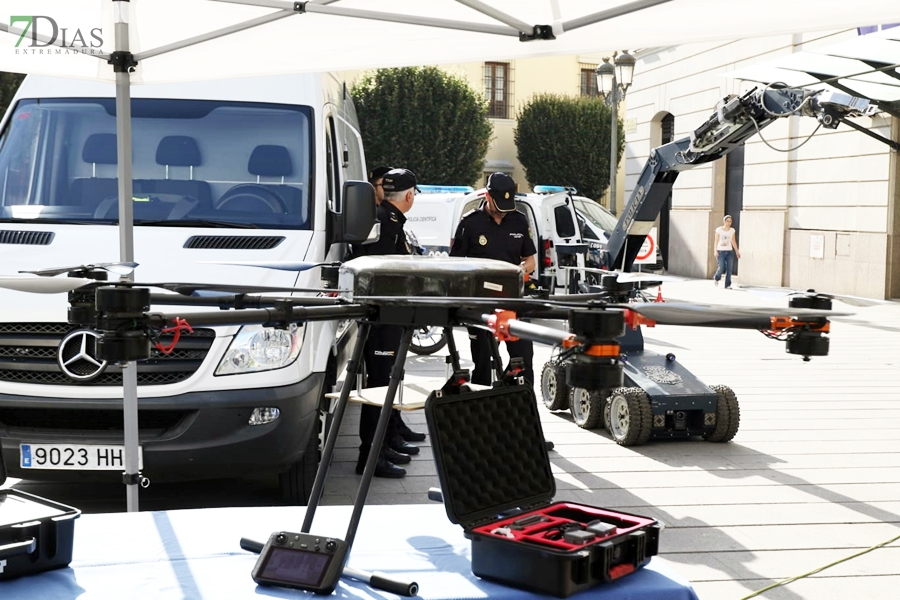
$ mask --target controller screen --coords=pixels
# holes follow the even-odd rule
[[[272,580],[288,582],[301,585],[316,586],[320,585],[323,577],[334,555],[293,549],[272,547],[270,550],[268,558],[260,573],[261,577]]]

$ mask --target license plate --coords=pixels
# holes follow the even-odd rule
[[[115,470],[122,471],[125,467],[125,447],[118,445],[87,445],[65,444],[39,444],[21,443],[20,448],[20,466],[24,469],[83,470]],[[139,468],[143,468],[142,459],[142,448],[138,446],[138,456]]]

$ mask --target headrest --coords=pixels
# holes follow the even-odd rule
[[[91,134],[87,139],[83,147],[82,157],[84,161],[88,163],[109,164],[117,164],[117,149],[116,134],[104,133],[102,134]]]
[[[259,145],[253,151],[249,160],[248,166],[248,170],[252,175],[264,176],[285,177],[293,174],[293,166],[288,149],[283,146],[271,145]]]
[[[202,162],[199,148],[194,138],[187,136],[176,135],[163,137],[158,146],[156,156],[156,162],[161,165],[178,166],[199,166]]]

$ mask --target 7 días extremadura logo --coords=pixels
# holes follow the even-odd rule
[[[88,28],[70,27],[62,26],[53,17],[38,15],[30,16],[10,16],[9,26],[18,36],[15,40],[15,54],[102,54],[100,49],[103,45],[102,28],[98,27]]]

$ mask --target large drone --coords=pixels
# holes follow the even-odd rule
[[[379,446],[386,433],[391,409],[402,379],[403,367],[414,329],[426,326],[474,326],[489,329],[499,341],[520,338],[559,347],[567,358],[562,375],[567,386],[594,392],[622,387],[625,355],[619,343],[643,323],[779,330],[786,333],[787,352],[808,357],[828,354],[829,317],[836,315],[826,305],[793,302],[787,310],[723,307],[699,304],[632,304],[616,301],[627,297],[614,293],[632,287],[607,276],[603,293],[533,298],[523,296],[524,278],[518,267],[494,260],[390,256],[361,258],[322,268],[326,286],[320,289],[271,288],[195,283],[136,283],[128,280],[107,281],[108,274],[129,272],[135,265],[91,265],[44,271],[32,276],[0,277],[0,287],[41,293],[68,292],[70,324],[98,332],[98,359],[118,363],[146,360],[154,344],[162,351],[172,351],[159,342],[162,333],[174,333],[173,345],[177,343],[178,333],[193,326],[259,324],[280,329],[311,321],[354,319],[359,323],[358,335],[347,370],[348,382],[360,371],[364,343],[373,324],[402,326],[404,331],[373,442]],[[301,531],[308,534],[319,502],[352,386],[344,385],[337,403]],[[342,550],[344,563],[354,538],[377,459],[377,453],[369,454]],[[454,353],[454,385],[445,386],[445,393],[465,393],[467,377]],[[187,319],[180,313],[149,312],[152,305],[194,306]],[[366,578],[371,584],[386,585],[409,592],[415,584],[406,585],[373,576]],[[123,476],[124,484],[135,487],[142,480],[135,463]],[[527,322],[521,318],[555,320],[567,323],[566,330]],[[137,451],[137,439],[126,439],[126,454]],[[323,265],[310,263],[290,265],[295,270]],[[317,292],[315,296],[290,296],[297,293]],[[288,268],[284,265],[262,265],[271,268]],[[76,277],[53,277],[66,272]],[[360,572],[347,572],[358,579]]]

